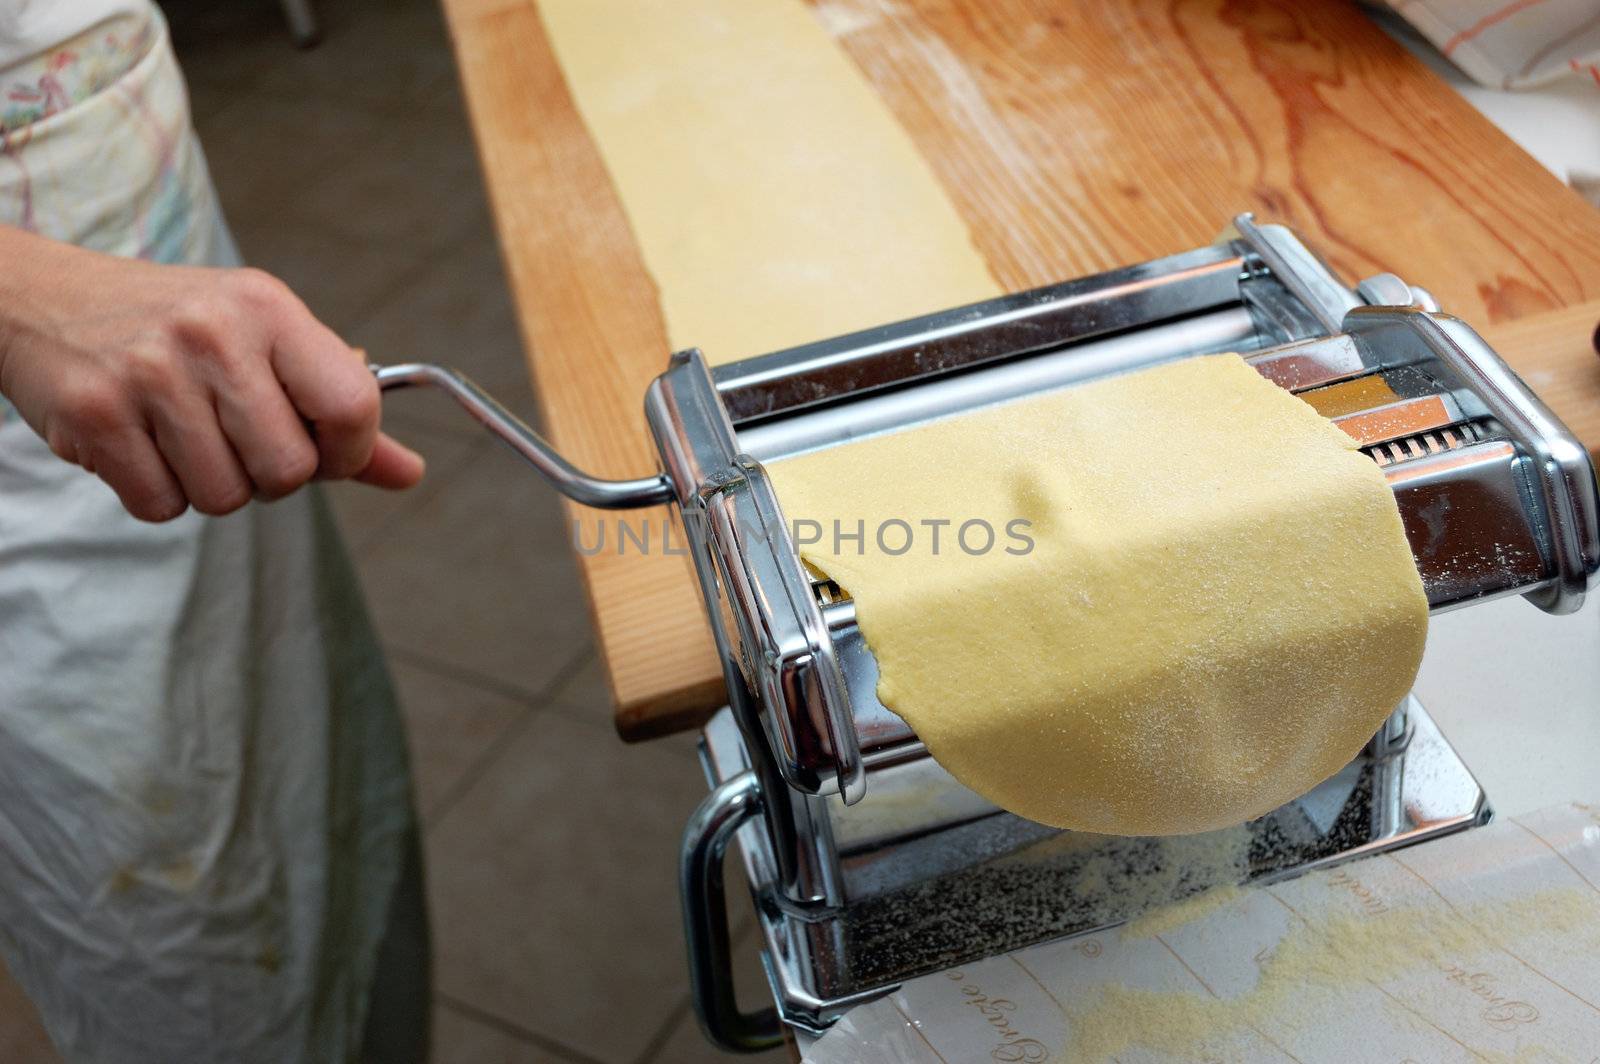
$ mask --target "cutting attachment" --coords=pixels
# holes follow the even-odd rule
[[[806,571],[762,462],[1165,361],[1224,350],[1238,352],[1264,377],[1304,398],[1357,441],[1389,479],[1431,608],[1442,611],[1513,593],[1554,614],[1576,610],[1600,565],[1595,475],[1585,450],[1477,334],[1439,309],[1427,292],[1384,273],[1349,289],[1290,230],[1238,217],[1235,238],[1191,252],[713,368],[694,350],[679,352],[647,391],[644,410],[662,461],[659,476],[617,482],[586,476],[465,378],[434,366],[377,368],[381,385],[441,385],[570,497],[591,506],[677,505],[727,679],[729,706],[707,728],[702,749],[714,789],[686,833],[682,881],[697,1008],[711,1038],[730,1049],[769,1045],[776,1032],[774,1015],[741,1013],[731,995],[719,865],[735,836],[757,900],[779,1017],[798,1028],[821,1030],[846,1008],[919,973],[1091,927],[1107,918],[1071,904],[1071,879],[1048,840],[1060,834],[992,808],[939,769],[906,724],[876,700],[877,666],[840,589]],[[1489,814],[1482,792],[1420,706],[1408,698],[1350,770],[1252,826],[1251,876],[1277,876],[1479,823]],[[977,920],[966,908],[975,899],[996,918]]]

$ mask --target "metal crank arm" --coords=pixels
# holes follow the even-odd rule
[[[408,363],[389,366],[369,365],[381,390],[418,386],[434,387],[446,392],[480,423],[530,463],[554,487],[579,504],[602,509],[629,509],[669,503],[676,499],[671,483],[665,474],[630,480],[608,480],[591,476],[571,464],[543,438],[469,378],[454,369],[436,364]]]

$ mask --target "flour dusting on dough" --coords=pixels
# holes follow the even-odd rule
[[[1584,940],[1600,956],[1600,928],[1594,896],[1578,888],[1553,888],[1506,902],[1450,908],[1426,899],[1376,912],[1323,917],[1311,924],[1292,916],[1288,932],[1274,951],[1260,959],[1260,975],[1254,987],[1237,996],[1216,996],[1203,990],[1164,992],[1109,986],[1084,999],[1066,1000],[1064,1006],[1072,1034],[1061,1059],[1099,1064],[1135,1049],[1155,1051],[1176,1060],[1233,1060],[1246,1050],[1278,1056],[1274,1049],[1291,1041],[1307,1020],[1297,1001],[1334,999],[1342,993],[1395,983],[1411,973],[1432,972],[1444,980],[1486,962],[1506,962],[1497,945],[1534,932]],[[1542,1050],[1526,1057],[1473,1048],[1474,1057],[1489,1064],[1569,1060]],[[1387,1007],[1417,1023],[1400,997]],[[1132,937],[1138,923],[1123,931]]]
[[[999,530],[1025,520],[1031,551],[937,549],[926,535],[900,555],[824,537],[801,547],[805,560],[850,591],[861,630],[879,665],[878,698],[906,719],[934,757],[967,787],[1020,816],[1055,826],[1118,835],[1177,834],[1215,829],[1257,817],[1309,790],[1349,762],[1411,687],[1426,635],[1427,604],[1391,492],[1381,471],[1338,429],[1232,355],[1193,358],[1032,397],[773,463],[769,470],[788,519],[871,529],[896,521],[982,521]]]

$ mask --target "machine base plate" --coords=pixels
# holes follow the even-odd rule
[[[779,902],[769,877],[774,864],[761,823],[749,824],[738,836],[759,913],[766,969],[781,1017],[794,1028],[819,1034],[849,1007],[891,991],[902,981],[978,959],[1119,924],[1145,911],[1228,882],[1269,882],[1486,823],[1492,813],[1476,780],[1415,698],[1407,698],[1404,735],[1382,751],[1373,749],[1307,795],[1237,829],[1172,839],[1101,836],[1048,829],[999,810],[940,830],[940,836],[880,842],[868,852],[840,853],[840,863],[852,900],[843,906],[806,910]],[[930,852],[971,854],[975,838],[983,840],[978,859],[919,878],[900,874],[875,883],[873,873]],[[714,747],[739,740],[736,730],[712,725],[706,732],[709,765],[734,765],[742,752]]]

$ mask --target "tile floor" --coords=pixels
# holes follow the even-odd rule
[[[724,1059],[701,1040],[688,1008],[674,872],[678,834],[704,789],[687,738],[629,747],[615,736],[559,509],[550,491],[440,396],[419,393],[386,400],[386,424],[430,459],[426,484],[401,497],[343,484],[331,490],[399,684],[412,741],[417,799],[424,821],[435,947],[437,1064],[612,1061],[660,1064]],[[228,216],[247,260],[284,277],[321,317],[376,360],[427,359],[454,362],[524,413],[532,396],[437,0],[318,0],[325,40],[310,52],[292,48],[274,0],[173,0],[165,4],[191,88],[194,114]],[[38,1064],[55,1059],[30,1031],[26,1002],[0,980],[0,1061]],[[737,927],[745,994],[761,992],[748,914]]]

